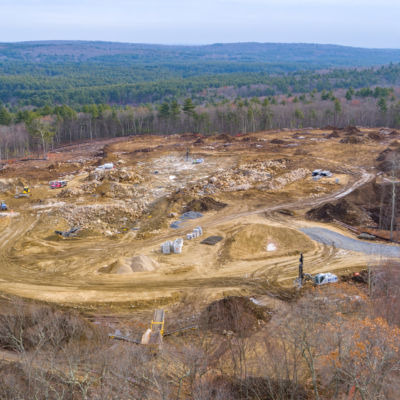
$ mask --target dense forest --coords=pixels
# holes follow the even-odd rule
[[[330,45],[251,43],[219,44],[204,46],[169,46],[92,42],[33,42],[29,43],[0,44],[0,101],[12,107],[32,106],[39,107],[56,104],[68,104],[76,109],[85,104],[137,105],[190,97],[199,104],[221,97],[217,89],[229,86],[234,91],[244,91],[246,96],[269,96],[293,93],[306,93],[315,89],[319,91],[350,87],[359,88],[374,85],[400,85],[400,50],[366,49]]]
[[[392,62],[400,62],[400,50],[377,50],[325,45],[244,43],[201,46],[169,46],[92,42],[34,42],[28,43],[0,44],[0,160],[17,157],[34,152],[45,152],[50,148],[81,140],[142,134],[165,134],[191,132],[207,135],[218,133],[236,134],[271,129],[354,125],[400,127],[400,65]]]

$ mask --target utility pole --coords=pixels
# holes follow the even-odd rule
[[[189,148],[187,148],[186,153],[186,161],[189,161]]]

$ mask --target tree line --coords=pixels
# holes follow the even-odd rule
[[[197,106],[192,99],[187,97],[182,103],[175,100],[135,107],[130,106],[118,107],[105,104],[91,104],[82,106],[78,111],[66,105],[52,107],[46,106],[34,110],[22,109],[12,113],[4,105],[0,106],[0,158],[5,159],[21,156],[34,152],[46,152],[49,148],[79,141],[145,134],[166,134],[190,132],[206,135],[221,133],[235,134],[274,129],[335,126],[342,127],[350,125],[356,125],[374,127],[385,126],[393,128],[400,128],[400,105],[394,89],[377,87],[355,90],[323,91],[319,93],[314,90],[307,94],[257,98],[237,98],[232,101],[224,100]]]

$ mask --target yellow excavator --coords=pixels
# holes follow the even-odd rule
[[[30,188],[27,186],[25,186],[22,193],[18,193],[13,197],[18,198],[29,197],[30,193]]]

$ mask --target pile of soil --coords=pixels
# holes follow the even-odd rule
[[[349,126],[345,128],[344,131],[347,135],[356,135],[361,133],[361,130],[359,129],[355,126]]]
[[[274,139],[269,142],[272,144],[285,144],[286,142],[284,140],[278,139]]]
[[[199,323],[201,329],[208,330],[221,334],[230,331],[242,337],[248,337],[258,328],[258,321],[268,321],[271,317],[270,310],[265,307],[260,306],[256,304],[248,298],[244,297],[231,296],[213,302],[201,313]]]
[[[368,136],[371,140],[378,141],[382,140],[384,138],[383,135],[382,135],[378,132],[370,132],[369,131]]]
[[[380,153],[376,160],[380,163],[377,166],[378,170],[385,172],[391,172],[394,165],[397,166],[400,159],[400,145],[397,141],[393,141],[385,150]]]
[[[348,136],[340,140],[340,143],[347,144],[357,144],[362,142],[362,139],[358,137],[352,136]]]
[[[332,133],[327,136],[327,138],[339,138],[340,136],[339,134],[335,129]]]
[[[341,281],[344,282],[350,282],[350,281],[358,283],[367,284],[368,284],[368,272],[366,269],[362,270],[362,271],[345,275],[340,276]]]
[[[187,140],[194,139],[196,138],[196,134],[192,133],[185,133],[178,136],[182,139]]]
[[[249,224],[239,228],[227,237],[222,256],[229,260],[261,260],[270,257],[288,256],[295,255],[305,252],[314,248],[312,241],[296,230],[283,227],[278,227],[262,224]],[[267,246],[272,243],[275,245],[276,251],[267,252]]]
[[[148,256],[140,255],[130,258],[120,258],[110,265],[106,267],[99,269],[99,272],[103,273],[114,274],[130,274],[136,272],[151,272],[156,270],[159,268],[159,264]]]
[[[227,204],[222,202],[217,201],[214,199],[210,197],[206,196],[198,199],[194,199],[188,203],[184,209],[184,212],[193,211],[200,212],[204,212],[214,210],[218,211],[222,209],[227,206]]]
[[[336,203],[337,204],[331,203],[327,203],[315,208],[309,210],[306,214],[306,218],[310,220],[320,221],[327,222],[331,222],[335,219],[342,221],[346,218],[348,210],[350,206],[346,200],[343,200]]]
[[[229,135],[225,133],[221,134],[216,137],[216,140],[219,140],[227,142],[232,142],[233,140],[233,138]]]

